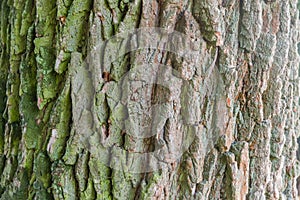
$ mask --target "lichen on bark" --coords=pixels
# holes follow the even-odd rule
[[[299,1],[294,0],[280,1],[246,0],[242,1],[228,0],[165,0],[55,0],[1,0],[0,12],[0,199],[208,199],[297,199],[296,181],[300,167],[296,155],[299,124],[299,64],[300,42]],[[155,163],[146,164],[132,153],[153,155],[162,164],[153,171],[149,170]],[[185,141],[189,146],[173,161],[171,157],[181,150]],[[193,47],[186,46],[186,41],[173,32],[182,33],[191,43]]]

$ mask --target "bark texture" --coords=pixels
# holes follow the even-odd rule
[[[17,199],[228,199],[295,199],[297,195],[296,180],[299,174],[299,163],[296,158],[297,142],[299,135],[299,61],[300,44],[299,3],[295,0],[222,0],[34,0],[1,0],[0,37],[0,195],[2,200]],[[138,38],[131,38],[129,43],[112,41],[93,57],[89,64],[99,68],[96,74],[87,67],[85,62],[95,45],[102,44],[114,35],[142,27],[158,27],[183,33],[193,40],[195,54],[186,57],[151,48],[139,49],[114,58],[116,54],[133,45],[139,45]],[[168,162],[168,157],[159,158],[166,161],[164,168],[137,174],[127,170],[133,161],[130,157],[119,165],[121,170],[110,166],[119,161],[97,154],[102,142],[110,149],[116,146],[128,152],[150,152],[164,145],[168,156],[177,151],[184,139],[193,140],[181,157],[173,162]],[[159,74],[166,81],[165,72],[157,68],[155,72],[139,71],[137,66],[146,61],[150,63],[158,63],[171,66],[176,72],[181,81],[165,83],[173,92],[154,84],[137,85],[127,81],[125,85],[120,84],[122,78],[128,71],[137,69],[134,76],[142,78],[143,74],[152,73]],[[133,135],[148,131],[149,123],[156,134],[148,138],[138,138]],[[184,49],[183,42],[173,37],[174,49]],[[141,169],[145,167],[138,163],[133,169]],[[153,45],[159,46],[163,41],[154,41]],[[155,104],[163,105],[156,109]],[[109,152],[113,155],[119,152]]]

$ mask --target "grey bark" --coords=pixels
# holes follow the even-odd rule
[[[1,0],[0,17],[0,173],[0,199],[220,199],[297,199],[296,179],[299,175],[299,162],[296,157],[299,122],[299,62],[300,42],[299,3],[295,0],[280,1],[246,0],[241,1],[229,0],[169,0],[163,1],[143,0],[27,0]],[[192,49],[186,51],[186,41],[181,37],[169,37],[168,43],[173,45],[168,53],[162,32],[150,31],[141,37],[134,32],[126,38],[113,38],[114,34],[123,36],[135,28],[159,27],[168,31],[168,37],[176,31],[192,42]],[[160,164],[139,162],[136,152],[145,155],[146,162],[156,152],[154,157]],[[147,133],[153,133],[150,138],[137,137]],[[144,63],[151,67],[140,67]],[[164,65],[156,69],[155,64]],[[176,152],[183,152],[178,158]]]

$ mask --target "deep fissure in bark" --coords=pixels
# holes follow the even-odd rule
[[[54,1],[42,0],[3,0],[1,4],[0,39],[0,199],[249,199],[295,199],[297,195],[297,178],[299,174],[299,163],[296,156],[299,121],[299,24],[299,4],[296,0],[280,1],[251,0],[247,1],[187,0],[182,1],[172,0],[163,1],[141,0],[58,0]],[[132,152],[154,153],[166,146],[166,152],[155,155],[164,167],[152,172],[146,164],[132,161]],[[171,32],[177,31],[185,35],[185,39],[192,42],[192,51],[178,52],[187,48],[182,38],[175,34],[169,36],[167,42],[172,45],[173,52],[168,52],[163,30]],[[164,28],[153,33],[147,29],[140,29],[130,33],[127,38],[112,38],[134,29],[157,26]],[[176,160],[169,159],[185,141],[192,141]],[[127,162],[115,165],[119,161],[116,147],[124,149]],[[100,143],[105,143],[109,153],[98,154]],[[148,73],[153,79],[134,82]],[[134,137],[139,130],[141,134],[154,134],[145,138]],[[134,163],[141,172],[127,171]],[[158,36],[153,43],[151,36],[158,32]],[[152,158],[150,154],[144,157],[150,163]],[[149,66],[143,68],[141,62]]]

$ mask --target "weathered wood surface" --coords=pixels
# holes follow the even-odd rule
[[[297,195],[296,180],[299,174],[299,163],[296,158],[297,142],[299,135],[299,72],[300,32],[299,13],[300,3],[295,0],[245,0],[241,1],[231,0],[93,0],[2,0],[0,11],[0,174],[0,195],[2,199],[188,199],[295,199]],[[167,43],[174,45],[170,50],[166,47],[162,32],[155,33],[151,27],[159,27],[171,33],[180,33],[178,38],[174,37]],[[147,28],[142,30],[142,37],[135,35],[112,39],[115,34],[123,36],[135,28]],[[145,166],[145,161],[153,154],[160,166],[150,164]],[[192,43],[192,50],[186,50],[184,38]],[[140,152],[145,157],[138,157],[136,152]]]

